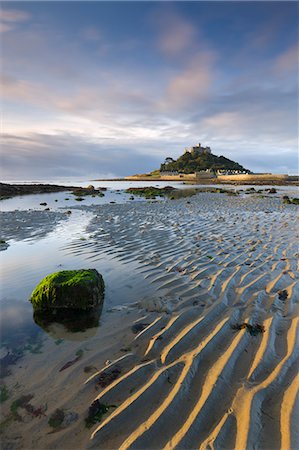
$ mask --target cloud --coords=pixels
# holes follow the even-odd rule
[[[102,140],[92,139],[85,135],[62,133],[54,135],[30,133],[21,137],[7,134],[3,135],[3,152],[1,156],[1,174],[3,179],[23,179],[25,173],[28,178],[37,176],[41,179],[60,177],[96,177],[104,174],[114,176],[123,176],[153,169],[159,166],[160,160],[159,155],[152,155],[148,147],[143,154],[139,148],[122,144],[121,139],[111,144]]]
[[[299,48],[298,44],[294,45],[293,45],[288,49],[284,52],[278,56],[274,64],[274,68],[279,72],[282,73],[286,72],[297,71],[298,73],[299,55]]]
[[[259,52],[248,45],[255,34],[255,26],[251,27],[252,33],[250,41],[242,39],[243,22],[238,20],[238,15],[232,20],[237,23],[241,41],[234,43],[230,35],[223,37],[227,15],[222,19],[223,31],[214,28],[216,11],[210,9],[210,23],[205,16],[198,18],[188,15],[184,6],[179,12],[168,6],[152,7],[152,28],[148,28],[148,15],[144,14],[140,23],[142,31],[139,36],[125,17],[115,31],[101,20],[79,21],[79,26],[61,27],[61,18],[39,16],[27,26],[22,26],[3,37],[4,68],[7,75],[3,77],[4,111],[5,132],[15,136],[6,142],[8,156],[6,168],[12,171],[13,161],[20,172],[33,173],[35,167],[46,175],[49,171],[78,174],[93,169],[92,161],[111,174],[116,165],[107,150],[122,164],[113,171],[116,175],[147,171],[158,166],[165,156],[178,156],[185,146],[200,141],[211,146],[214,152],[229,156],[256,171],[258,158],[249,160],[248,156],[260,151],[268,170],[275,170],[279,162],[274,154],[287,150],[285,163],[294,164],[289,152],[296,154],[298,88],[294,69],[297,56],[297,49],[293,45],[277,57],[278,49],[287,48],[293,37],[273,42],[270,31],[261,36],[262,26],[257,33],[264,43]],[[24,16],[10,14],[10,21],[2,22],[7,31],[17,25],[27,24]],[[69,156],[69,166],[65,165],[63,152]],[[124,156],[115,156],[122,152]]]
[[[160,9],[154,14],[155,22],[155,27],[158,27],[158,33],[157,42],[159,50],[167,56],[175,56],[191,48],[196,40],[197,31],[192,23],[171,9],[167,8],[168,9]]]
[[[14,29],[14,26],[6,23],[1,23],[0,21],[0,33],[4,33],[10,31]]]
[[[22,22],[27,20],[31,17],[29,13],[25,11],[12,9],[3,9],[1,13],[1,19],[5,22]]]
[[[172,77],[169,82],[166,91],[166,95],[162,102],[162,109],[170,111],[173,109],[190,108],[194,107],[195,103],[206,98],[208,95],[213,82],[215,71],[213,68],[213,54],[206,52],[196,54],[186,66],[177,74]]]
[[[5,9],[1,11],[0,28],[0,33],[3,33],[11,31],[15,29],[17,24],[29,20],[32,16],[27,12],[21,10],[11,9]]]

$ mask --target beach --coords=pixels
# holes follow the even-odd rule
[[[243,190],[239,193],[200,192],[187,198],[116,202],[118,193],[112,198],[115,203],[62,205],[59,211],[3,211],[2,217],[9,246],[3,253],[4,279],[12,276],[14,265],[13,253],[20,245],[19,266],[28,258],[30,268],[20,268],[20,286],[14,289],[12,281],[2,291],[4,303],[21,304],[23,309],[5,310],[19,340],[9,334],[1,349],[1,357],[6,369],[0,383],[9,394],[1,406],[1,438],[3,449],[212,449],[295,449],[299,446],[298,369],[298,205],[283,203],[281,191],[274,193]],[[82,267],[98,269],[107,284],[104,306],[98,325],[72,333],[60,324],[34,324],[34,333],[31,328],[32,316],[28,297],[35,285],[49,270]],[[100,418],[88,422],[93,409],[102,404]],[[49,253],[47,264],[36,257],[48,249]],[[27,345],[18,355],[22,340]],[[26,342],[29,326],[31,341]]]

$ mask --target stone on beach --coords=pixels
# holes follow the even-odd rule
[[[83,269],[79,270],[67,270],[54,273],[45,277],[32,292],[30,300],[35,311],[47,311],[59,309],[70,309],[89,310],[101,305],[104,297],[104,282],[102,276],[94,269]]]

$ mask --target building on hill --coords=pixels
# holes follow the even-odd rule
[[[209,147],[204,147],[199,143],[191,148],[185,148],[185,152],[175,161],[173,158],[167,157],[160,167],[160,174],[175,172],[181,174],[188,174],[197,173],[197,176],[201,176],[205,175],[205,177],[211,176],[212,173],[217,176],[237,174],[241,174],[249,172],[242,165],[223,156],[214,155]]]
[[[196,155],[211,154],[211,150],[210,147],[203,147],[202,148],[201,143],[199,143],[192,147],[186,147],[185,149],[185,153],[191,153],[192,155]]]

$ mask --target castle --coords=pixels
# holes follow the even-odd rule
[[[185,153],[190,153],[193,155],[199,155],[197,156],[204,154],[211,154],[211,150],[210,147],[202,147],[200,143],[199,143],[195,145],[197,146],[189,147],[185,148]]]

